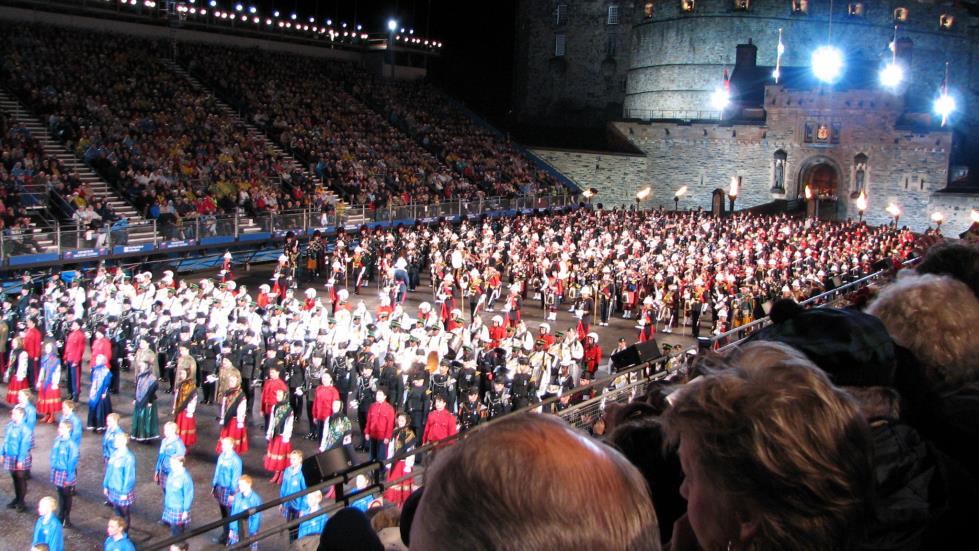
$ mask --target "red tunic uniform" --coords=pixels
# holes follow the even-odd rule
[[[376,402],[369,407],[367,418],[366,428],[364,431],[365,436],[373,439],[382,441],[390,439],[393,431],[395,414],[394,408],[388,402]]]
[[[92,369],[99,354],[105,355],[106,360],[106,365],[110,365],[112,358],[112,345],[110,340],[105,337],[94,339],[91,348],[91,352],[89,365],[89,369]]]
[[[86,336],[81,329],[70,332],[67,338],[63,358],[66,363],[73,363],[80,366],[83,358],[86,346]]]
[[[590,345],[586,344],[584,347],[584,355],[585,367],[590,374],[594,375],[602,358],[602,350],[598,344]]]
[[[41,355],[41,348],[42,336],[40,331],[35,327],[25,329],[23,341],[24,348],[28,353],[29,358],[33,360],[38,360]]]
[[[337,389],[333,386],[320,385],[316,388],[312,412],[314,420],[319,421],[325,421],[332,413],[332,405],[334,401],[340,400],[340,395]]]
[[[424,431],[423,444],[440,441],[457,433],[456,417],[446,410],[436,410],[431,412],[428,416]]]
[[[270,379],[264,383],[262,390],[261,408],[263,415],[267,416],[267,415],[271,414],[273,408],[277,402],[276,393],[278,390],[282,390],[288,395],[289,390],[285,382],[277,378],[275,379]]]

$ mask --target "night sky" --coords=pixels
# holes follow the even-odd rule
[[[429,75],[433,81],[447,91],[458,97],[495,122],[503,123],[510,106],[516,0],[496,0],[488,3],[470,0],[266,0],[246,4],[256,6],[264,15],[278,9],[283,15],[296,12],[302,20],[312,16],[321,22],[330,17],[336,25],[342,22],[362,24],[368,33],[384,32],[388,19],[394,17],[404,28],[414,28],[416,36],[431,37],[444,43],[440,57],[431,63]],[[223,5],[230,0],[218,0]]]

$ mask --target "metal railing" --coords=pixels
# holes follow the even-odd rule
[[[875,283],[893,274],[895,270],[891,268],[887,268],[875,272],[802,301],[800,305],[807,308],[814,307],[835,306],[845,299],[846,295]],[[725,351],[735,347],[746,339],[753,333],[771,324],[770,317],[766,316],[717,335],[711,338],[712,347],[717,347],[717,351]],[[912,266],[921,260],[920,256],[903,261],[900,268],[906,268]]]

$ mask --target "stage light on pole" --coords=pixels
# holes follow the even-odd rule
[[[296,13],[292,13],[290,16],[291,21],[292,20],[296,20],[297,19],[297,15]]]
[[[944,220],[944,216],[942,212],[938,211],[932,213],[930,217],[931,221],[935,222],[936,226],[936,230],[940,233],[941,229],[941,225],[943,224]]]
[[[387,27],[390,32],[394,32],[398,28],[398,24],[396,20],[392,19],[390,19],[387,24]]]
[[[979,223],[979,210],[973,209],[971,209],[970,214],[970,218],[973,223]]]
[[[942,93],[935,101],[934,106],[935,112],[943,117],[943,123],[957,108],[955,99],[946,93]]]
[[[900,65],[894,62],[891,62],[880,71],[879,78],[882,85],[889,88],[895,88],[904,80],[904,72]]]
[[[817,79],[826,83],[832,83],[839,79],[842,74],[844,64],[842,52],[836,47],[827,45],[819,47],[813,52],[811,60],[813,74]]]
[[[806,184],[804,190],[805,199],[808,201],[812,199],[813,195],[811,188],[808,184]]]
[[[273,12],[273,16],[276,18],[279,18],[280,16],[280,12],[277,10]]]
[[[239,3],[234,6],[234,9],[239,12],[243,11],[244,8],[242,4]]]
[[[258,13],[257,12],[257,8],[254,6],[250,6],[249,9],[249,13],[254,14]]]
[[[217,3],[217,1],[215,0],[210,0],[209,4],[211,8],[216,7]]]
[[[711,94],[711,104],[716,110],[723,111],[726,109],[730,102],[730,95],[727,89],[720,87]]]
[[[640,203],[649,197],[651,193],[651,186],[647,186],[647,187],[637,192],[635,197],[636,199],[636,209],[639,210]]]

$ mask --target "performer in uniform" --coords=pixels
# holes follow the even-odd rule
[[[112,411],[109,389],[112,377],[107,364],[107,357],[101,354],[96,358],[94,367],[91,372],[91,383],[88,402],[88,418],[87,429],[101,432],[106,429],[105,418]]]
[[[235,440],[229,437],[219,439],[221,452],[218,458],[212,482],[212,494],[218,503],[222,520],[229,516],[236,492],[238,491],[238,482],[242,474],[242,460],[234,450]],[[227,541],[229,526],[225,525],[221,536],[213,539],[213,543],[224,545]]]
[[[271,482],[275,484],[281,483],[283,471],[287,465],[287,457],[292,448],[290,442],[293,429],[294,418],[291,406],[288,399],[287,390],[280,389],[275,392],[276,404],[271,408],[269,425],[266,434],[266,439],[269,443],[263,463],[264,468],[273,474]]]
[[[61,422],[58,426],[58,434],[52,445],[50,456],[50,481],[57,488],[58,496],[58,516],[62,522],[64,527],[71,527],[70,516],[73,496],[75,492],[77,469],[79,457],[79,449],[71,439],[71,423]]]
[[[397,414],[396,427],[393,432],[389,449],[389,457],[395,458],[400,457],[393,465],[386,480],[390,483],[407,475],[412,471],[415,456],[401,457],[415,449],[417,442],[416,435],[409,425],[409,418],[405,411]],[[399,507],[403,506],[413,490],[412,479],[408,479],[391,485],[384,493],[385,499]]]
[[[129,524],[130,510],[135,498],[136,464],[135,456],[128,448],[128,435],[120,432],[116,437],[116,451],[112,457],[106,465],[106,470],[103,482],[103,492],[110,504],[114,509],[117,515],[124,519],[127,527]]]
[[[369,446],[369,460],[383,462],[387,459],[387,453],[394,425],[395,409],[388,403],[385,389],[381,388],[376,391],[376,399],[368,411],[366,427],[363,431],[364,436]],[[383,465],[379,470],[379,475],[384,473]]]
[[[346,448],[348,457],[353,457],[352,440],[352,423],[346,414],[341,400],[335,400],[333,404],[333,413],[327,420],[324,430],[319,449],[321,452],[333,449],[342,446]]]
[[[8,423],[5,432],[3,446],[0,452],[5,467],[10,473],[14,485],[15,498],[8,504],[8,508],[16,509],[19,513],[26,511],[27,476],[32,464],[31,447],[33,435],[25,422],[25,410],[20,407],[15,407],[11,413],[11,419]]]
[[[282,472],[282,482],[280,490],[280,497],[285,497],[306,489],[307,485],[302,470],[303,454],[301,450],[293,450],[288,454],[289,466]],[[302,513],[304,498],[296,498],[281,505],[280,507],[287,522],[297,519]],[[298,526],[289,530],[290,543],[296,540],[298,532]]]
[[[127,527],[126,522],[123,518],[116,516],[110,518],[107,524],[107,536],[104,542],[103,551],[135,551],[135,546],[133,545],[126,532]]]
[[[132,439],[141,442],[159,438],[159,425],[156,394],[158,387],[158,379],[152,371],[149,362],[141,360],[137,362],[138,372],[135,383],[135,396],[132,423]]]
[[[220,439],[230,438],[234,443],[234,451],[242,456],[248,449],[248,436],[245,424],[248,406],[245,396],[240,386],[240,379],[232,374],[228,378],[229,389],[224,392],[220,402],[221,406],[219,420],[221,426]],[[217,446],[217,451],[222,450],[220,442]]]
[[[178,377],[181,381],[176,388],[173,413],[176,415],[175,420],[177,427],[177,435],[183,442],[186,448],[192,447],[197,442],[197,421],[195,415],[198,398],[196,383],[193,378],[189,377],[185,370],[178,369]]]
[[[171,465],[170,458],[177,456],[184,456],[186,453],[186,449],[183,443],[177,435],[177,425],[173,422],[169,422],[164,425],[164,437],[161,441],[158,457],[155,468],[154,480],[163,490],[165,499],[166,482],[171,470]]]
[[[103,461],[103,465],[107,463],[109,459],[115,452],[115,436],[123,431],[119,424],[120,414],[113,412],[106,417],[107,428],[103,436],[102,449]]]
[[[422,441],[422,445],[440,441],[457,434],[457,429],[456,418],[450,412],[446,411],[446,400],[444,396],[438,395],[434,399],[435,410],[430,413],[426,422]]]
[[[62,370],[61,362],[55,352],[53,343],[47,342],[44,346],[44,350],[37,379],[38,401],[38,413],[43,415],[41,423],[54,424],[56,414],[61,411],[61,391],[60,386]]]
[[[242,475],[239,479],[239,490],[234,499],[231,512],[232,516],[262,505],[262,499],[252,488],[252,478],[248,475]],[[245,518],[233,523],[229,526],[228,546],[236,544],[242,539],[257,534],[261,526],[262,512],[257,512]],[[253,543],[250,548],[254,550],[258,550],[258,543]]]
[[[48,551],[63,551],[64,547],[63,538],[62,525],[59,519],[53,515],[56,504],[55,499],[46,495],[39,502],[37,510],[39,517],[36,521],[33,533],[32,546],[45,545]]]
[[[185,455],[176,455],[169,458],[170,472],[166,479],[164,494],[164,505],[161,522],[170,526],[172,536],[182,535],[192,519],[190,513],[194,495],[194,482],[185,467]]]
[[[325,423],[332,413],[333,402],[337,401],[341,398],[338,391],[333,385],[333,376],[328,372],[324,371],[321,377],[321,384],[316,388],[313,402],[312,415],[315,429],[312,435],[317,442],[322,440]],[[317,360],[318,356],[313,356],[314,364]]]

